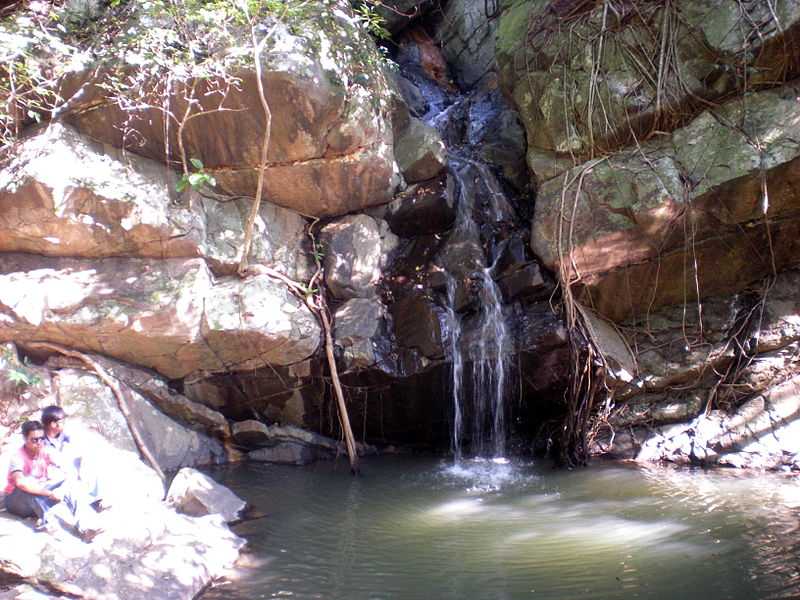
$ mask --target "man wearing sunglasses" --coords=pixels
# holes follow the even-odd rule
[[[45,433],[43,448],[48,454],[50,459],[63,472],[65,476],[81,484],[97,510],[103,510],[110,507],[108,502],[102,500],[101,491],[101,483],[97,475],[96,469],[82,456],[77,446],[72,440],[68,433],[64,431],[65,412],[60,406],[52,405],[42,409],[41,420]]]
[[[45,434],[43,425],[38,421],[27,421],[22,425],[23,446],[10,457],[5,502],[8,512],[22,518],[33,517],[37,518],[37,529],[43,529],[47,523],[49,510],[62,501],[75,519],[75,526],[81,538],[85,541],[91,541],[101,530],[90,525],[93,519],[89,513],[93,513],[87,501],[78,494],[73,493],[65,484],[63,477],[43,447]]]

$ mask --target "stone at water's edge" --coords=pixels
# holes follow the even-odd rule
[[[733,292],[777,269],[796,264],[800,255],[800,209],[797,172],[800,167],[800,107],[797,84],[755,93],[704,113],[669,138],[583,164],[570,171],[566,186],[560,177],[544,183],[539,190],[532,233],[532,248],[549,268],[558,271],[562,256],[573,250],[566,271],[580,274],[575,295],[614,320],[644,314],[647,310],[693,300],[699,287],[700,297]],[[770,221],[768,229],[764,222],[764,209]]]
[[[87,261],[6,254],[0,256],[0,341],[50,341],[149,367],[170,378],[181,378],[191,373],[245,370],[272,363],[285,364],[303,360],[315,352],[319,344],[319,325],[306,306],[291,294],[284,285],[265,276],[215,281],[201,259],[146,260],[140,259],[110,259]]]
[[[211,478],[195,469],[189,468],[182,468],[175,476],[170,485],[166,498],[167,504],[175,507],[178,512],[191,516],[199,517],[209,515],[220,515],[224,521],[230,523],[238,520],[246,506],[246,502],[224,486],[220,485]]]
[[[313,216],[336,216],[389,201],[399,181],[394,164],[391,126],[387,118],[388,92],[377,48],[363,29],[358,24],[347,1],[339,0],[329,3],[310,3],[288,23],[277,23],[269,46],[261,53],[264,89],[272,114],[268,166],[264,173],[264,197],[279,205]],[[205,115],[188,121],[183,132],[187,156],[200,159],[206,172],[213,174],[224,194],[253,196],[256,191],[265,120],[253,68],[239,67],[232,72],[239,82],[228,87],[216,78],[196,81],[196,98]],[[159,161],[165,161],[165,147],[170,147],[169,161],[179,162],[176,125],[165,126],[162,113],[156,109],[121,110],[99,86],[91,84],[67,118],[80,132]],[[190,86],[174,81],[169,94],[169,105],[174,114],[184,114]],[[242,31],[242,39],[231,40],[232,47],[217,50],[221,56],[238,53],[252,57],[249,32]],[[151,89],[164,83],[158,80],[145,83],[143,102],[160,107],[164,104],[163,92]],[[88,74],[77,74],[65,83],[64,96],[69,97],[83,82]],[[169,131],[169,143],[165,144],[165,131]]]
[[[709,298],[702,303],[702,328],[698,318],[697,307],[675,307],[653,312],[645,324],[625,323],[621,330],[627,332],[627,346],[637,349],[638,374],[632,379],[619,377],[612,369],[608,383],[614,390],[615,409],[600,430],[593,452],[617,457],[682,463],[777,469],[800,469],[800,386],[797,373],[800,348],[800,271],[782,272],[765,292],[763,308],[758,305],[759,296],[755,294]],[[748,356],[735,363],[738,346],[730,337],[738,332]],[[739,373],[734,384],[722,378],[733,368]],[[748,326],[744,316],[757,313],[760,317]],[[710,397],[712,411],[705,417]]]

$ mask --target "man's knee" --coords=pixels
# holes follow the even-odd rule
[[[40,509],[36,502],[36,498],[32,495],[15,488],[5,499],[5,505],[8,512],[15,515],[23,518],[39,516]]]

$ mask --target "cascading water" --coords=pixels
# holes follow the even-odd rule
[[[473,270],[479,288],[477,312],[473,334],[474,342],[467,353],[470,365],[470,382],[464,383],[464,358],[462,346],[463,318],[456,311],[456,284],[452,276],[448,281],[448,312],[451,332],[452,388],[454,420],[451,446],[456,462],[461,461],[464,432],[464,414],[468,411],[471,417],[470,430],[471,454],[477,457],[500,458],[505,455],[506,435],[505,403],[507,374],[506,356],[511,342],[502,309],[502,296],[492,276],[492,267],[485,267]],[[472,159],[453,157],[450,162],[450,172],[455,179],[458,192],[458,210],[455,225],[451,236],[475,248],[482,248],[480,230],[474,216],[475,208],[470,200],[477,196],[467,191],[474,188],[475,181],[468,178],[476,173],[488,191],[491,207],[490,219],[495,222],[502,220],[504,197],[495,195],[501,193],[488,168]],[[480,259],[486,264],[482,249]]]

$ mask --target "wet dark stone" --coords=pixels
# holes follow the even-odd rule
[[[421,117],[427,113],[429,105],[421,91],[415,84],[408,79],[402,76],[398,76],[397,81],[398,87],[409,109],[414,116]]]
[[[391,311],[394,322],[394,330],[397,341],[401,346],[418,349],[423,355],[429,358],[443,358],[445,354],[443,346],[443,333],[441,324],[444,320],[444,311],[429,299],[421,294],[413,294],[413,293],[391,304]]]
[[[451,227],[456,216],[455,195],[452,189],[452,183],[448,183],[450,178],[443,174],[435,179],[413,186],[388,205],[384,216],[393,232],[403,237],[413,237],[437,233],[445,231]]]
[[[545,276],[537,263],[531,262],[509,271],[501,278],[496,281],[507,303],[518,299],[533,300],[543,299],[549,297],[554,289],[554,284]]]
[[[513,109],[498,90],[494,89],[478,96],[471,102],[468,118],[467,140],[470,146],[477,149],[479,156],[488,163],[499,168],[504,178],[518,190],[525,188],[530,180],[525,159],[527,144],[525,134],[517,112]]]

